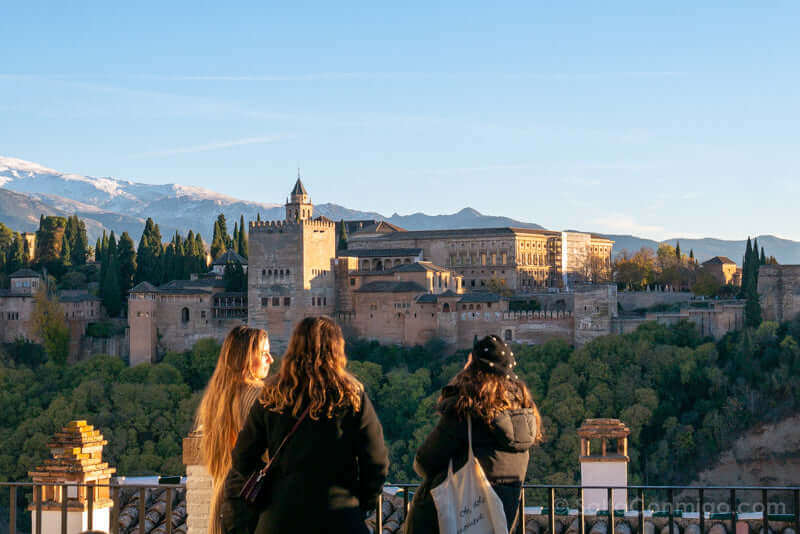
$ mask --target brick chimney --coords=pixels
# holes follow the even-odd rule
[[[85,421],[70,421],[60,432],[56,432],[48,444],[52,458],[45,460],[43,465],[28,473],[34,484],[41,485],[42,512],[41,517],[42,534],[61,533],[62,505],[66,501],[67,506],[66,522],[68,534],[73,534],[89,530],[109,531],[112,503],[109,493],[110,476],[117,470],[102,461],[103,446],[107,444],[100,431],[96,430]],[[36,502],[28,508],[32,515],[32,531],[36,531]],[[64,484],[87,484],[90,486],[61,486]],[[93,513],[89,517],[89,502],[91,498]]]

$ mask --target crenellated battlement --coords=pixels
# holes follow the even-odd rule
[[[324,220],[308,220],[294,221],[275,220],[271,221],[249,221],[249,233],[259,233],[290,232],[297,231],[304,227],[319,230],[329,230],[335,228],[335,222]]]

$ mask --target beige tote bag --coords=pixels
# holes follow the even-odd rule
[[[502,502],[491,486],[480,464],[473,454],[471,418],[468,418],[468,457],[464,466],[453,474],[452,458],[449,463],[447,478],[438,486],[432,489],[431,493],[437,512],[440,534],[508,534],[507,522]]]

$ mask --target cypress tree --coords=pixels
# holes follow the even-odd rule
[[[61,251],[61,261],[62,265],[66,266],[70,266],[72,257],[70,244],[66,231],[62,238]]]
[[[117,317],[120,313],[122,305],[121,296],[121,290],[118,275],[118,266],[115,254],[108,254],[107,261],[103,263],[108,265],[105,270],[104,277],[102,282],[101,295],[102,300],[108,314],[112,317]]]
[[[20,234],[15,232],[13,235],[14,237],[7,254],[5,268],[7,273],[11,274],[27,265],[27,260],[29,256],[26,254],[24,242]]]
[[[677,241],[675,250],[675,254],[678,261],[682,260],[681,259],[681,252],[680,245],[679,241]]]
[[[102,243],[101,238],[97,237],[99,238],[96,240],[95,249],[95,261],[99,261],[102,257]]]
[[[258,212],[257,215],[257,222],[260,222],[261,221],[260,212]]]
[[[239,231],[238,240],[238,252],[242,257],[247,258],[248,256],[249,243],[248,242],[248,235],[245,224],[243,214],[240,217]]]
[[[136,271],[136,253],[133,240],[127,232],[123,232],[121,236],[117,247],[118,267],[119,272],[118,279],[121,297],[124,302],[128,292],[132,287],[134,278]]]
[[[226,250],[226,244],[223,232],[221,228],[219,218],[215,221],[214,228],[214,235],[211,246],[211,253],[212,259],[216,259],[223,254]]]
[[[761,250],[760,261],[760,265],[766,265],[766,259],[764,247],[762,245]]]
[[[348,237],[345,223],[343,219],[340,222],[341,229],[339,238],[338,247],[339,250],[347,250],[348,244]]]
[[[88,236],[87,235],[86,225],[84,221],[79,219],[76,214],[74,217],[73,228],[73,235],[70,241],[71,255],[71,262],[73,266],[78,266],[85,265],[89,254]]]
[[[742,267],[742,283],[739,295],[741,299],[747,296],[748,286],[751,280],[751,271],[752,245],[750,237],[748,236]]]
[[[198,259],[199,271],[202,272],[206,272],[208,269],[208,265],[206,253],[206,249],[205,244],[200,234],[198,232],[195,236],[195,253]]]
[[[689,256],[691,263],[694,263],[695,261],[694,252],[693,254],[693,249],[690,249],[690,253]]]

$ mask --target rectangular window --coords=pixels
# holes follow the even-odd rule
[[[290,306],[291,302],[291,298],[289,297],[284,297],[283,304],[284,302],[284,306]]]
[[[278,297],[273,297],[272,300],[272,306],[279,306],[280,304],[280,298]]]
[[[355,278],[351,278],[350,281],[350,286],[354,286],[356,281]]]

